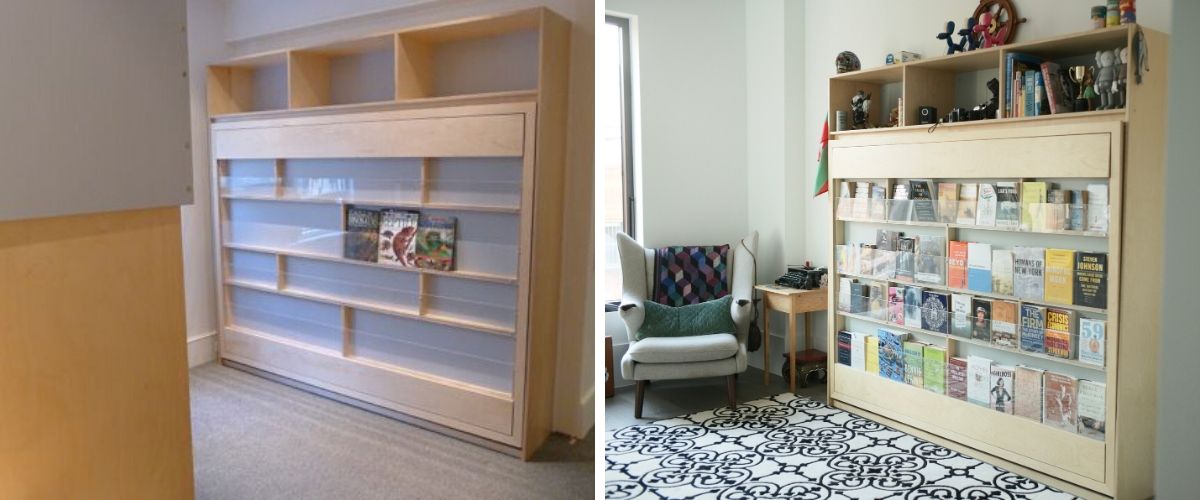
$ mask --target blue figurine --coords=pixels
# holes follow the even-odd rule
[[[982,37],[977,37],[974,33],[974,29],[978,22],[973,16],[967,20],[967,27],[958,31],[957,33],[961,38],[958,44],[959,50],[965,51],[972,51],[977,49],[981,45]],[[966,46],[965,50],[963,48],[965,42]]]
[[[967,38],[962,39],[956,44],[952,38],[955,33],[955,23],[952,21],[948,21],[946,25],[946,31],[937,35],[937,39],[945,40],[948,46],[947,55],[950,55],[955,53],[964,51],[964,46],[967,41]]]

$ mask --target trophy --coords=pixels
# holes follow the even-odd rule
[[[1085,90],[1091,83],[1091,68],[1087,66],[1071,66],[1068,70],[1068,74],[1070,79],[1078,90],[1078,95],[1074,98],[1073,111],[1087,111],[1089,104],[1088,100],[1085,96]]]

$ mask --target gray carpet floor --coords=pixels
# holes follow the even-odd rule
[[[435,433],[217,364],[208,364],[191,370],[191,396],[196,495],[200,500],[341,499],[476,499],[592,498],[596,494],[593,434],[574,443],[556,434],[530,463]]]

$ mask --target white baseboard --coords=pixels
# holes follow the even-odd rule
[[[215,331],[188,337],[187,344],[189,368],[205,364],[216,360],[217,356],[217,333]]]

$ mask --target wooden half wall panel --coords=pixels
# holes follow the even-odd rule
[[[189,499],[193,496],[192,465],[179,208],[173,207],[0,223],[0,345],[0,461],[0,498]]]

